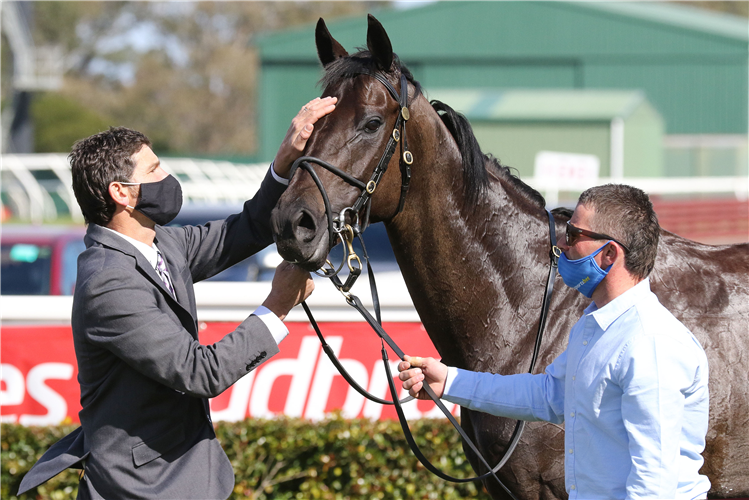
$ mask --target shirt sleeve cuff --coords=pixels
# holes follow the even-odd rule
[[[451,386],[458,374],[458,369],[455,367],[448,367],[448,371],[446,379],[444,391],[443,392],[443,396],[449,394]]]
[[[274,162],[272,162],[270,167],[271,173],[274,179],[281,184],[286,185],[286,187],[289,183],[289,179],[284,178],[278,175],[275,170],[274,167]]]
[[[270,332],[277,344],[279,344],[289,333],[287,328],[284,324],[274,313],[264,306],[260,306],[252,313],[262,320]]]

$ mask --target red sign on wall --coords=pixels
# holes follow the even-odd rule
[[[341,410],[345,418],[397,419],[392,405],[386,407],[366,400],[346,383],[321,349],[318,338],[308,323],[287,323],[290,333],[280,346],[281,352],[268,360],[211,401],[213,419],[235,421],[249,417],[266,418],[282,415],[318,420],[334,410]],[[78,422],[80,392],[77,380],[77,366],[70,326],[4,326],[2,330],[2,363],[0,397],[2,408],[2,421],[33,425],[54,425],[67,421]],[[390,400],[385,370],[381,358],[379,337],[364,323],[324,323],[320,325],[328,343],[336,353],[344,366],[360,385],[376,396]],[[415,355],[439,357],[421,323],[385,323],[384,328],[404,352]],[[408,418],[441,417],[441,413],[431,401],[413,401],[403,406]],[[237,323],[208,323],[199,336],[202,344],[215,343],[236,327]],[[395,356],[389,352],[392,373],[397,373]],[[447,407],[456,414],[457,407],[446,402]]]

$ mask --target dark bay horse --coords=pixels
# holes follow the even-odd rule
[[[467,121],[445,104],[425,99],[417,82],[394,55],[385,29],[370,15],[366,50],[350,56],[331,36],[321,19],[316,30],[317,52],[325,68],[324,95],[338,96],[337,110],[319,121],[304,153],[322,159],[366,184],[381,157],[400,111],[397,101],[372,73],[379,72],[400,92],[400,74],[406,75],[410,118],[407,122],[408,145],[413,154],[412,175],[402,212],[398,210],[402,184],[401,141],[371,199],[371,221],[384,221],[395,254],[415,306],[432,341],[446,364],[474,370],[506,374],[526,372],[530,363],[549,263],[549,230],[543,197],[494,159],[482,153]],[[662,302],[699,338],[710,362],[710,423],[702,471],[710,477],[712,498],[749,496],[749,244],[716,247],[699,244],[662,230],[656,267],[650,278],[652,288]],[[330,244],[326,214],[320,192],[308,172],[299,169],[271,216],[280,255],[312,271],[323,266]],[[564,498],[563,426],[537,422],[530,423],[514,455],[499,475],[520,498]],[[557,278],[547,329],[536,372],[552,362],[566,347],[568,332],[589,301]],[[515,422],[463,409],[461,422],[491,464],[502,456]],[[334,213],[352,205],[362,191],[327,170],[316,168]],[[556,210],[557,233],[562,236],[570,211]],[[494,498],[505,498],[497,483],[489,478],[484,484]],[[477,459],[469,454],[472,465],[480,473]]]

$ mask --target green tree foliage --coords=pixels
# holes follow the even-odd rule
[[[397,421],[346,420],[338,415],[317,423],[299,419],[249,420],[235,423],[219,422],[216,426],[217,435],[233,466],[235,474],[235,486],[232,499],[320,499],[333,500],[356,499],[437,499],[442,500],[489,499],[481,485],[476,483],[456,484],[443,481],[426,470],[413,455],[408,446]],[[49,446],[75,427],[25,427],[17,425],[2,424],[2,498],[13,499],[23,476]],[[446,420],[420,419],[410,424],[417,442],[435,465],[447,473],[460,477],[474,475],[463,453],[459,437]],[[61,500],[76,498],[78,479],[76,471],[68,470],[20,498]]]
[[[75,115],[90,121],[93,114],[107,120],[106,125],[125,125],[146,133],[160,154],[213,155],[238,158],[250,157],[257,149],[256,122],[258,57],[252,41],[261,34],[315,21],[321,16],[331,19],[342,16],[355,15],[382,7],[382,2],[89,2],[46,1],[33,3],[35,40],[40,45],[58,44],[64,48],[66,73],[60,95],[67,101],[92,111],[92,115]],[[35,117],[37,127],[48,130],[58,125],[45,123],[50,117],[42,109]],[[69,151],[71,144],[57,145],[58,151]],[[91,127],[70,125],[70,130],[87,130]],[[53,101],[45,100],[35,108]],[[310,44],[314,43],[311,27]]]
[[[749,1],[743,0],[679,0],[676,2],[693,7],[731,14],[749,18]]]
[[[77,102],[55,93],[47,93],[36,96],[32,104],[32,115],[35,125],[35,150],[41,153],[69,151],[73,143],[79,139],[107,129],[110,121],[95,110],[84,106]]]

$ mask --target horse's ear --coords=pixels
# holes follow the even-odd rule
[[[343,48],[341,44],[334,39],[329,32],[323,19],[319,17],[315,32],[316,45],[319,58],[324,67],[337,59],[348,55],[347,51]]]
[[[393,54],[391,42],[385,30],[379,21],[369,13],[368,18],[367,47],[373,56],[379,69],[383,71],[389,71],[393,61]]]

